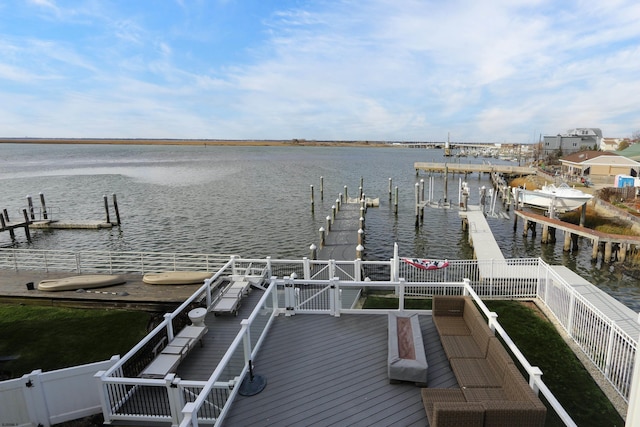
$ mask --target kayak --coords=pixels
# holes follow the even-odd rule
[[[37,289],[43,291],[58,291],[84,289],[110,286],[125,283],[126,281],[124,277],[120,275],[79,275],[56,279],[48,279],[39,282]]]
[[[212,277],[214,273],[210,272],[184,271],[170,271],[172,272],[152,273],[148,273],[143,276],[143,282],[148,284],[157,285],[169,285],[194,284],[203,283],[204,280]]]

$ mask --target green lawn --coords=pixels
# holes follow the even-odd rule
[[[552,324],[536,314],[534,310],[521,303],[512,301],[485,301],[488,308],[498,314],[498,320],[508,334],[532,365],[537,366],[543,371],[543,380],[575,422],[580,426],[609,427],[624,427],[624,421],[569,347],[565,343]],[[365,303],[364,308],[398,308],[398,299],[370,296]],[[431,309],[431,300],[419,299],[408,299],[406,303],[406,309]],[[546,426],[564,426],[551,409],[547,415]]]
[[[82,364],[106,360],[116,354],[123,355],[145,336],[151,315],[141,311],[60,308],[25,305],[0,304],[0,356],[19,356],[16,360],[0,363],[0,373],[14,378],[37,369],[47,371]]]

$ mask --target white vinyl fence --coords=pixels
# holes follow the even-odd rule
[[[106,361],[46,372],[36,370],[19,378],[0,382],[0,426],[48,426],[96,414],[101,413],[100,394],[94,376],[97,371],[110,368],[118,361],[119,357],[115,356]]]

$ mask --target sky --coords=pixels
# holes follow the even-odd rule
[[[537,0],[351,0],[321,1],[289,0],[0,0],[0,137],[250,139],[363,140],[376,141],[445,141],[466,142],[535,143],[544,135],[555,135],[579,127],[600,127],[605,137],[629,137],[640,129],[640,8],[638,0],[577,1]]]

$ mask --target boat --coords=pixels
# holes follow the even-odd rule
[[[40,281],[37,287],[38,290],[43,291],[60,291],[96,288],[122,284],[126,282],[124,276],[118,275],[79,275],[56,279],[49,279]]]
[[[552,204],[557,212],[564,212],[573,210],[580,207],[590,200],[593,196],[571,187],[564,183],[557,186],[552,184],[543,186],[541,189],[534,190],[514,189],[514,195],[518,194],[518,202],[539,209],[549,210]]]
[[[148,273],[143,276],[143,282],[148,284],[157,285],[173,285],[194,284],[203,283],[204,280],[212,277],[213,273],[209,272],[189,271],[169,271],[171,272],[152,273]]]

